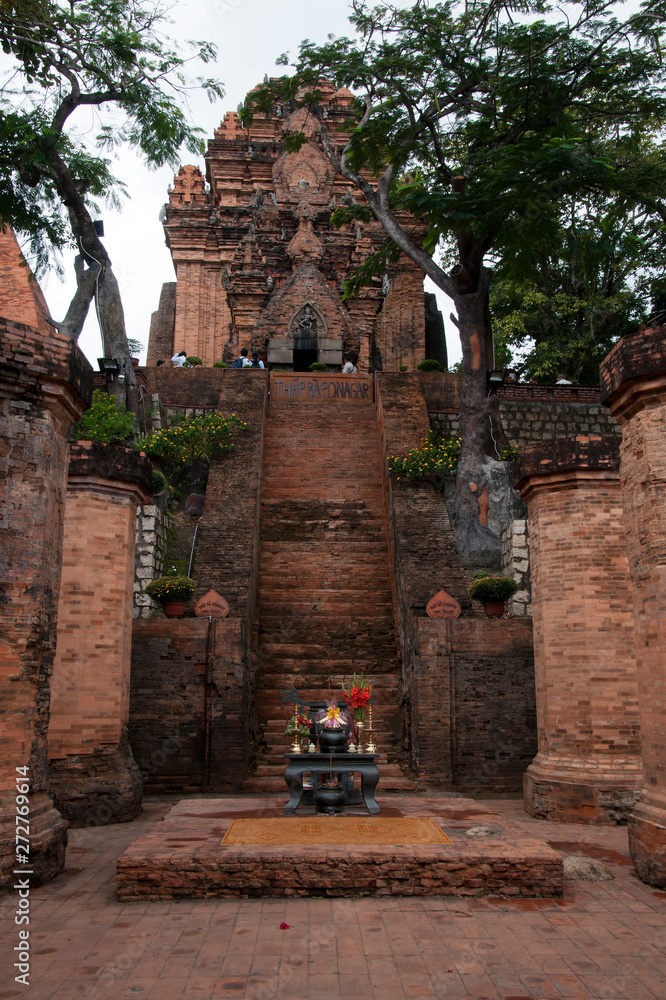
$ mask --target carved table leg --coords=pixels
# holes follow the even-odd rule
[[[364,803],[367,809],[370,814],[379,814],[380,808],[375,799],[374,795],[379,779],[379,773],[376,767],[361,770],[361,791]]]
[[[290,793],[290,798],[284,809],[284,814],[294,814],[300,803],[302,797],[303,791],[302,779],[303,773],[298,764],[289,764],[286,769],[285,774],[285,780]]]

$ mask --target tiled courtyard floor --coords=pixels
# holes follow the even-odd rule
[[[115,861],[122,851],[170,809],[172,802],[149,800],[141,818],[130,825],[71,831],[66,874],[31,893],[31,974],[28,988],[14,981],[13,950],[18,938],[14,920],[15,898],[0,900],[0,1000],[19,997],[37,1000],[112,1000],[136,997],[148,1000],[181,1000],[227,997],[296,1000],[338,998],[389,1000],[418,997],[524,1000],[595,997],[610,1000],[666,1000],[666,894],[638,882],[628,859],[626,829],[577,826],[533,821],[523,814],[520,800],[487,802],[497,813],[563,852],[588,854],[602,861],[615,876],[614,881],[568,883],[562,900],[459,899],[454,897],[262,900],[190,900],[183,902],[118,903],[115,893]]]

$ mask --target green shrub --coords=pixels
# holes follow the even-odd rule
[[[131,356],[138,356],[144,348],[144,344],[140,341],[138,339],[128,338],[128,346]]]
[[[417,370],[425,372],[430,372],[441,371],[441,366],[439,362],[433,359],[427,359],[417,364]]]
[[[397,480],[405,479],[415,481],[426,479],[434,482],[440,489],[446,476],[456,469],[461,441],[460,437],[442,438],[430,430],[427,434],[422,448],[412,450],[403,458],[395,456],[389,457],[388,462],[389,470],[397,474]]]
[[[311,363],[309,367],[310,371],[315,372],[324,372],[328,371],[328,366],[322,362],[316,361]]]
[[[88,440],[98,443],[125,443],[134,435],[134,418],[132,413],[127,411],[125,407],[118,407],[114,397],[103,390],[97,389],[93,394],[92,405],[82,416],[72,429],[72,436],[74,440]]]
[[[519,454],[521,450],[521,446],[508,446],[500,452],[499,461],[507,462],[512,460]]]
[[[218,368],[228,368],[229,366],[228,364],[222,361],[218,361],[214,363],[213,362],[213,367]]]
[[[161,493],[166,488],[167,482],[165,476],[157,470],[153,470],[151,479],[150,492],[151,496]]]
[[[405,365],[400,365],[398,370],[401,372],[406,372],[408,369],[409,368]]]
[[[171,427],[139,438],[136,446],[150,457],[159,460],[168,476],[171,485],[176,485],[187,472],[189,463],[197,460],[207,464],[214,458],[231,451],[235,446],[231,439],[231,433],[234,428],[246,429],[249,425],[232,414],[229,418],[216,413],[198,417],[173,418]]]
[[[180,603],[190,601],[195,591],[195,584],[193,580],[185,576],[169,576],[157,579],[148,584],[145,591],[151,598],[160,603]]]
[[[192,368],[196,366],[203,366],[203,360],[196,356],[187,356],[184,363],[184,367],[188,368]]]
[[[470,597],[483,603],[497,603],[506,601],[516,593],[518,586],[516,581],[510,577],[491,577],[487,574],[479,574],[468,589]]]

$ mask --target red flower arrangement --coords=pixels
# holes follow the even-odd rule
[[[353,711],[354,717],[359,722],[364,720],[368,704],[370,701],[372,693],[372,686],[365,682],[364,675],[358,676],[354,674],[352,687],[348,690],[343,687],[343,692],[349,708]]]

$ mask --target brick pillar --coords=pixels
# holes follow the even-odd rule
[[[56,655],[52,683],[51,719],[48,736],[51,787],[60,810],[75,827],[129,821],[141,812],[142,782],[127,739],[137,504],[145,502],[151,474],[150,462],[140,453],[119,447],[86,442],[72,445],[69,466]]]
[[[60,576],[64,498],[67,472],[67,430],[89,404],[92,392],[92,369],[74,342],[58,335],[43,335],[29,327],[0,319],[0,550],[3,562],[0,580],[0,889],[10,887],[15,880],[11,870],[16,868],[16,767],[28,768],[31,883],[36,885],[53,877],[63,869],[67,823],[54,807],[48,792],[47,731],[49,716],[49,683],[56,643],[57,599]]]
[[[633,586],[633,601],[644,773],[645,778],[642,797],[629,819],[629,843],[638,876],[654,885],[666,887],[666,326],[648,329],[621,340],[601,366],[602,399],[622,426],[620,478],[624,502],[626,543]]]
[[[631,584],[624,540],[622,497],[619,482],[618,439],[580,436],[526,447],[518,458],[516,473],[517,488],[528,506],[531,554],[532,598],[538,729],[538,753],[524,777],[525,809],[532,816],[572,822],[603,823],[624,822],[639,795],[642,782],[636,670],[631,603]]]

